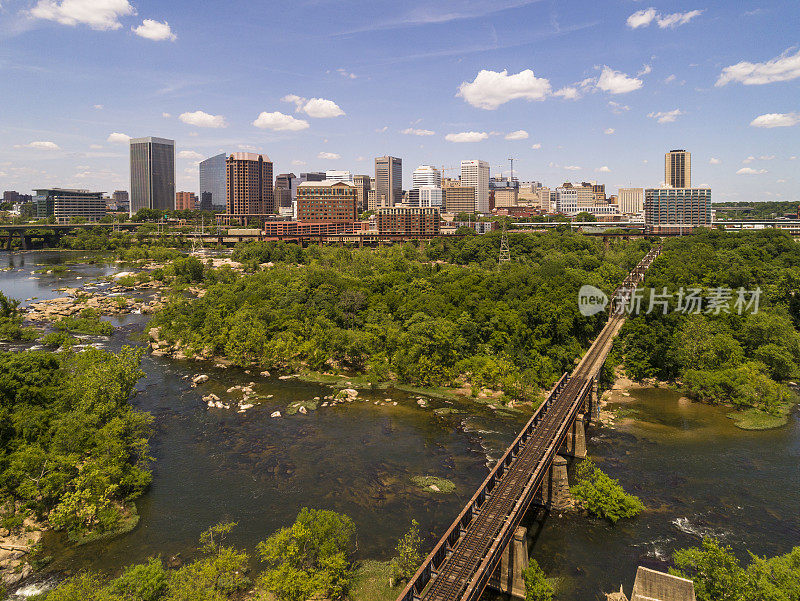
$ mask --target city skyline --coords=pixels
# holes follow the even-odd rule
[[[128,189],[128,137],[155,136],[176,140],[176,189],[198,193],[197,162],[221,152],[251,151],[270,155],[278,172],[342,169],[371,174],[374,157],[389,155],[404,159],[403,188],[409,189],[414,166],[452,167],[471,157],[489,161],[492,175],[508,171],[507,158],[513,156],[518,179],[543,181],[554,187],[564,181],[599,180],[609,189],[658,186],[663,178],[661,155],[672,147],[692,150],[696,185],[713,187],[715,202],[798,199],[800,188],[797,172],[800,77],[800,51],[791,25],[800,17],[800,7],[784,1],[731,6],[722,2],[644,4],[628,0],[598,6],[582,0],[558,4],[507,0],[488,6],[474,2],[405,3],[393,11],[386,2],[303,3],[291,9],[276,6],[267,17],[254,6],[208,7],[199,15],[181,3],[113,2],[90,18],[70,11],[85,1],[11,1],[0,6],[0,32],[4,39],[0,68],[14,89],[5,93],[0,128],[0,187],[28,193],[35,187],[55,186],[99,190]],[[232,50],[271,56],[254,78],[251,66],[238,67],[227,58]],[[304,9],[303,27],[291,15]],[[55,88],[59,94],[41,94],[40,90]]]

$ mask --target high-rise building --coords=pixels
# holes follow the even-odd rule
[[[644,205],[645,213],[645,224],[650,225],[711,226],[711,188],[658,188],[656,189],[646,189]]]
[[[175,191],[175,142],[172,140],[154,137],[130,139],[130,175],[131,179],[130,200],[130,215],[134,215],[139,210],[143,208],[159,210],[170,210],[174,209]]]
[[[371,183],[372,178],[368,175],[355,175],[353,178],[353,182],[357,190],[357,206],[359,213],[368,210],[368,202]]]
[[[197,208],[197,197],[194,193],[181,191],[176,193],[175,202],[175,211],[194,210]]]
[[[356,222],[357,217],[357,191],[355,185],[345,182],[330,180],[319,182],[304,182],[299,185],[297,196],[297,220],[303,222],[318,221]]]
[[[390,234],[411,237],[428,237],[437,236],[440,231],[440,214],[438,208],[385,207],[377,210],[377,223],[379,234]]]
[[[19,193],[16,191],[4,191],[2,198],[3,202],[10,203],[14,204],[19,202]]]
[[[489,164],[485,161],[477,160],[466,160],[461,162],[461,185],[467,187],[473,187],[475,190],[475,211],[479,213],[488,213],[490,209],[489,206],[489,192],[490,170]]]
[[[37,207],[37,218],[55,217],[55,222],[61,224],[74,222],[76,218],[84,219],[89,222],[99,222],[106,214],[106,205],[102,192],[91,192],[83,190],[52,188],[54,189],[37,189],[35,199]]]
[[[128,191],[121,190],[117,190],[112,193],[112,199],[115,204],[119,207],[122,205],[127,205],[129,202],[129,195]]]
[[[200,206],[201,210],[210,211],[216,209],[218,210],[226,206],[227,202],[226,169],[226,153],[220,153],[199,163],[199,178]]]
[[[621,213],[631,215],[641,213],[644,207],[644,188],[620,188],[618,192],[618,205]]]
[[[368,197],[367,210],[371,211],[375,211],[379,206],[377,199],[377,191],[374,189],[370,189],[368,193]]]
[[[673,188],[691,188],[691,153],[682,149],[680,150],[672,150],[665,154],[665,186]]]
[[[440,172],[436,167],[428,165],[421,165],[413,171],[412,180],[412,187],[415,189],[420,188],[423,186],[433,186],[441,188],[442,184],[442,177]]]
[[[325,180],[341,181],[351,183],[353,182],[353,175],[350,171],[344,170],[329,170],[325,172]]]
[[[237,152],[229,156],[226,161],[227,179],[227,213],[231,216],[243,216],[243,221],[257,220],[275,212],[273,185],[273,165],[269,158],[265,155],[243,152]]]
[[[308,173],[301,173],[299,178],[303,181],[314,182],[318,182],[326,180],[326,172],[310,172]]]
[[[421,208],[434,208],[441,209],[442,207],[443,197],[442,188],[437,186],[429,185],[422,185],[417,189],[418,193],[418,206]]]
[[[476,195],[474,186],[447,186],[442,189],[443,195],[443,206],[447,212],[456,214],[461,213],[469,213],[471,214],[476,212]]]
[[[379,207],[392,207],[402,202],[402,159],[389,156],[375,158],[375,178],[376,200]]]

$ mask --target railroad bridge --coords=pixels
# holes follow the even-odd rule
[[[611,301],[608,321],[587,352],[571,374],[564,374],[427,557],[396,601],[477,601],[491,580],[493,586],[517,596],[524,593],[520,572],[528,561],[524,529],[519,527],[524,515],[535,500],[546,505],[550,504],[559,485],[565,486],[566,462],[558,453],[563,446],[567,455],[585,458],[585,441],[584,424],[597,416],[598,401],[597,376],[625,319],[625,307],[633,290],[641,283],[648,268],[660,253],[660,247],[656,247],[647,254],[615,292]]]

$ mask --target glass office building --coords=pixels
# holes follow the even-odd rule
[[[130,205],[130,216],[134,215],[137,211],[143,208],[162,210],[173,210],[175,205],[175,141],[153,137],[130,139],[130,172],[131,182]]]
[[[199,192],[200,208],[203,210],[220,210],[225,209],[227,203],[226,172],[226,154],[222,153],[200,162],[199,167]]]

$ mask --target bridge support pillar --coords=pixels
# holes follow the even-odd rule
[[[515,599],[526,599],[526,590],[523,573],[528,566],[527,528],[520,526],[515,530],[514,536],[503,552],[500,563],[489,582],[489,587],[506,594]]]
[[[558,511],[568,509],[572,504],[572,498],[570,493],[567,469],[567,460],[560,455],[556,455],[551,465],[548,478],[542,483],[539,494],[535,502],[552,510]]]
[[[586,458],[587,452],[585,430],[585,424],[586,420],[584,415],[578,414],[569,430],[563,447],[560,453],[566,456],[582,459]]]
[[[592,422],[599,423],[600,415],[600,402],[599,385],[596,377],[592,385],[591,394],[591,402],[590,421]]]

